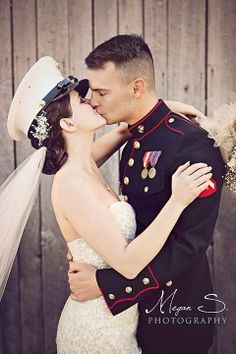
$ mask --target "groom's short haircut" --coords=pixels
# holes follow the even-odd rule
[[[124,34],[122,35],[118,35],[113,37],[99,45],[89,54],[85,60],[88,69],[96,70],[105,68],[106,63],[110,62],[114,63],[115,67],[120,70],[122,77],[128,82],[130,82],[141,77],[146,81],[150,89],[154,90],[155,84],[155,79],[153,58],[150,49],[141,36],[134,34]]]

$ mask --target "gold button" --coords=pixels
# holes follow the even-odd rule
[[[38,104],[39,107],[42,108],[45,106],[45,101],[43,100],[41,100]]]
[[[129,179],[130,178],[126,177],[124,179],[124,184],[127,185],[129,184]]]
[[[123,197],[125,202],[126,201],[127,202],[128,201],[128,197],[129,196],[125,195]]]
[[[150,283],[150,282],[149,278],[143,278],[143,280],[142,281],[144,285],[146,285]]]
[[[125,289],[126,293],[131,293],[133,289],[130,287],[126,287]]]
[[[128,162],[128,164],[129,166],[133,166],[135,161],[133,158],[130,158]]]
[[[140,147],[140,142],[139,141],[135,141],[134,143],[134,147],[135,149],[139,149]]]
[[[173,284],[171,280],[167,282],[166,285],[167,286],[169,287]]]
[[[111,300],[115,299],[115,295],[114,294],[110,294],[108,295]]]
[[[137,129],[139,133],[143,133],[144,131],[144,126],[143,125],[139,125]]]
[[[149,187],[147,186],[144,187],[144,192],[148,192],[149,191]]]

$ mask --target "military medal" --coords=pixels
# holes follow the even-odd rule
[[[151,153],[150,162],[151,168],[148,173],[148,177],[151,179],[153,179],[156,175],[156,169],[155,167],[158,161],[160,156],[161,156],[161,151],[154,151]]]
[[[148,172],[148,167],[152,153],[151,151],[147,152],[146,152],[143,157],[143,167],[144,167],[141,173],[141,175],[142,179],[146,179],[148,175],[149,171]]]
[[[144,168],[141,173],[141,175],[142,179],[146,179],[148,175],[148,169],[146,168]]]
[[[151,177],[151,179],[155,177],[156,175],[156,169],[153,167],[149,170],[148,175],[150,179]]]

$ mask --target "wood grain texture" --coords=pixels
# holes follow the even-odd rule
[[[218,0],[214,1],[210,0],[208,10],[208,111],[210,116],[215,108],[217,108],[224,103],[228,103],[232,100],[236,100],[236,77],[235,72],[236,42],[235,38],[236,28],[235,18],[236,14],[236,5],[235,1],[227,0],[223,2]],[[228,319],[226,325],[217,325],[217,345],[216,350],[217,354],[225,353],[233,354],[235,350],[236,344],[235,330],[236,326],[236,304],[235,299],[236,287],[235,278],[236,280],[235,261],[236,239],[236,196],[228,190],[224,189],[223,192],[218,220],[215,231],[213,255],[214,283],[216,292],[221,299],[226,303],[228,310],[221,314]]]
[[[144,34],[143,33],[143,15],[142,0],[119,0],[118,5],[118,32],[121,34],[126,33],[130,33],[128,34],[134,33],[140,35]]]
[[[204,110],[205,106],[205,20],[205,0],[194,2],[190,0],[178,0],[176,1],[170,1],[168,7],[168,93],[168,98],[170,99],[174,97],[179,100],[193,104],[199,109]]]
[[[67,272],[66,251],[66,245],[56,222],[52,208],[50,196],[51,192],[52,177],[44,175],[42,179],[41,190],[41,229],[42,245],[42,294],[44,306],[44,334],[45,342],[44,353],[47,354],[55,352],[56,348],[55,344],[56,332],[59,316],[68,294]],[[68,15],[69,13],[67,1],[61,0],[45,1],[40,0],[37,4],[37,12],[38,16],[37,21],[38,25],[37,29],[38,37],[38,56],[49,55],[55,58],[64,74],[68,73],[69,69],[69,36]]]
[[[168,63],[168,57],[167,53],[168,47],[168,40],[167,36],[168,32],[167,23],[167,1],[165,0],[160,1],[152,0],[146,0],[144,3],[144,38],[148,43],[152,52],[154,61],[155,69],[156,86],[156,90],[158,97],[163,98],[167,98],[167,85]]]
[[[68,17],[69,33],[69,70],[71,74],[76,76],[79,78],[86,78],[86,67],[84,62],[85,58],[92,49],[92,45],[93,41],[92,34],[93,30],[92,25],[92,1],[82,0],[70,0],[68,3],[68,11],[69,19]]]

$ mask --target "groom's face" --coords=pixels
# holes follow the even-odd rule
[[[122,72],[118,69],[115,66],[112,62],[108,62],[103,69],[99,69],[95,70],[91,69],[88,69],[88,75],[89,83],[92,93],[91,100],[91,104],[106,120],[108,124],[112,124],[128,120],[132,115],[134,103],[132,92],[132,85],[128,83],[122,75]]]

